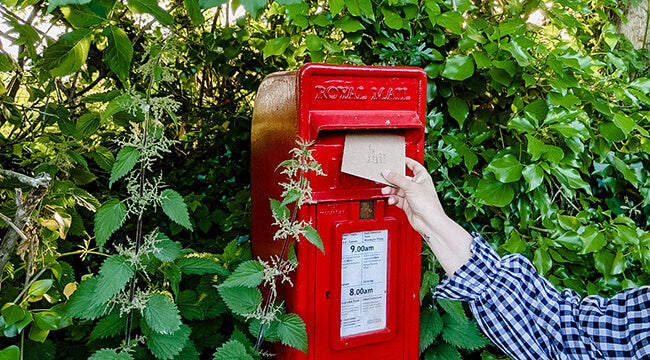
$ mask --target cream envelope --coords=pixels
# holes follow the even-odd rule
[[[341,169],[342,172],[384,184],[388,184],[380,173],[384,170],[390,170],[403,175],[405,174],[405,138],[402,136],[377,132],[352,132],[346,134]]]

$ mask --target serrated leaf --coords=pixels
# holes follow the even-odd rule
[[[149,349],[158,359],[167,360],[172,359],[180,353],[184,348],[189,339],[191,328],[184,324],[182,324],[177,331],[172,334],[162,334],[153,332],[145,327],[142,328],[146,336],[146,344]]]
[[[218,348],[213,357],[213,360],[253,360],[253,357],[247,353],[245,346],[243,344],[236,340],[231,339]]]
[[[193,25],[197,26],[202,24],[206,21],[201,11],[199,4],[199,0],[184,0],[185,7]]]
[[[454,317],[460,321],[468,321],[467,316],[463,307],[463,303],[459,301],[450,300],[444,299],[437,299],[437,302],[447,314],[449,314]]]
[[[226,279],[220,286],[227,287],[234,287],[241,286],[251,288],[256,287],[262,283],[264,275],[264,267],[258,261],[250,260],[239,265],[233,273],[229,275]]]
[[[107,302],[122,290],[135,274],[135,270],[132,264],[122,255],[112,255],[104,261],[100,269],[94,298],[91,305],[98,306]]]
[[[296,189],[290,189],[287,193],[283,200],[280,206],[284,206],[297,201],[300,197],[302,192]]]
[[[111,311],[111,313],[104,317],[99,320],[94,327],[90,335],[90,340],[106,339],[123,333],[126,326],[127,316],[120,316],[120,311],[117,307]]]
[[[164,235],[163,234],[159,234],[155,245],[153,251],[154,256],[161,261],[166,262],[171,262],[175,260],[180,254],[182,247],[179,243],[171,240]]]
[[[239,315],[246,315],[254,313],[258,308],[262,301],[262,294],[258,288],[234,287],[230,287],[218,286],[219,293],[228,308],[235,313]]]
[[[288,219],[291,213],[289,209],[280,202],[274,199],[269,199],[270,201],[270,205],[274,219],[279,220],[283,220]]]
[[[226,269],[214,260],[210,258],[192,256],[190,257],[184,257],[178,260],[177,260],[176,264],[180,269],[182,273],[187,274],[194,274],[198,275],[211,274],[223,274]]]
[[[45,49],[43,53],[43,67],[47,70],[54,76],[64,76],[75,72],[81,69],[81,66],[85,63],[87,58],[91,40],[92,29],[77,29],[63,35],[54,43]]]
[[[133,102],[133,98],[128,95],[121,95],[111,100],[104,111],[101,115],[101,120],[104,121],[108,119],[114,115],[129,108]]]
[[[80,140],[85,139],[89,135],[95,132],[99,128],[100,124],[100,114],[95,112],[84,113],[78,120],[75,129],[75,133],[74,135],[75,139]]]
[[[174,190],[168,189],[161,192],[160,198],[161,206],[165,214],[173,221],[189,230],[192,230],[192,225],[189,218],[189,212],[182,196]]]
[[[133,56],[133,52],[134,50],[131,41],[125,31],[118,27],[112,25],[105,28],[103,33],[108,39],[108,46],[105,51],[104,56],[104,60],[110,68],[124,84],[130,72],[130,66]]]
[[[171,302],[170,298],[162,294],[156,293],[149,298],[143,311],[143,317],[150,329],[158,333],[165,334],[172,334],[180,328],[181,324],[181,319],[179,311],[175,304]]]
[[[304,227],[303,231],[303,235],[309,242],[315,246],[324,254],[325,252],[323,243],[319,233],[318,234],[317,230],[312,227],[308,225]]]
[[[424,360],[462,360],[462,356],[455,347],[449,344],[441,342],[435,346],[427,350],[424,356]]]
[[[140,154],[139,150],[133,147],[129,146],[125,146],[120,150],[114,163],[111,172],[109,183],[109,188],[118,180],[129,173],[134,167],[140,158]]]
[[[98,281],[98,277],[93,277],[93,278],[83,281],[69,299],[69,305],[65,315],[72,317],[92,320],[96,319],[104,315],[108,307],[108,304],[104,304],[94,305],[94,299]]]
[[[442,318],[438,312],[430,308],[426,308],[421,311],[420,316],[420,337],[419,341],[420,353],[424,352],[434,341],[441,332],[444,326]]]
[[[159,7],[157,0],[128,0],[128,6],[133,12],[140,13],[147,13],[152,15],[162,24],[168,26],[172,25],[174,22],[174,18],[165,10]]]
[[[454,346],[471,351],[487,346],[490,342],[480,331],[474,322],[461,320],[456,317],[446,313],[443,317],[444,327],[442,331],[442,338],[448,343]]]
[[[127,213],[126,206],[117,199],[111,199],[102,205],[97,211],[95,215],[94,227],[95,233],[95,240],[99,248],[102,249],[105,243],[116,230],[120,228],[126,219]]]
[[[283,344],[293,347],[307,354],[308,341],[305,323],[297,314],[285,314],[280,317],[277,327],[277,332]]]
[[[101,349],[92,354],[87,360],[132,360],[133,358],[128,352],[124,351],[117,353],[117,351],[113,349]]]

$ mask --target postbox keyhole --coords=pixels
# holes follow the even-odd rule
[[[374,219],[375,217],[374,200],[361,200],[359,205],[359,219]]]

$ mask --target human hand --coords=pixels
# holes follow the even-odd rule
[[[389,186],[382,188],[382,194],[388,195],[388,204],[396,206],[404,211],[413,229],[420,233],[442,266],[449,275],[454,274],[471,256],[471,247],[472,237],[467,231],[445,214],[437,194],[431,177],[425,167],[413,159],[407,158],[406,165],[413,173],[412,177],[405,176],[389,171],[382,172],[383,177],[395,187]]]
[[[446,217],[438,197],[431,177],[425,167],[418,162],[410,158],[406,158],[406,165],[413,173],[412,177],[403,176],[394,172],[386,170],[381,174],[392,186],[387,186],[382,189],[382,194],[389,195],[388,200],[388,205],[395,205],[404,211],[412,227],[421,234],[425,233],[427,228],[434,224],[436,218],[441,219]]]

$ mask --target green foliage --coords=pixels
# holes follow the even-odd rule
[[[251,261],[249,242],[250,205],[249,172],[250,119],[255,91],[263,76],[276,71],[294,69],[306,62],[419,66],[428,74],[428,109],[425,157],[447,212],[470,229],[477,228],[501,253],[522,252],[559,288],[570,287],[582,294],[610,295],[624,288],[650,283],[650,236],[646,230],[650,205],[648,162],[649,77],[647,52],[633,49],[614,25],[623,12],[615,2],[531,1],[501,3],[430,0],[411,2],[254,0],[239,2],[249,14],[233,22],[217,16],[231,6],[222,0],[186,0],[172,4],[149,0],[55,0],[40,2],[5,1],[4,17],[11,45],[0,54],[0,157],[3,168],[32,176],[46,172],[52,179],[25,232],[34,241],[15,244],[2,276],[0,330],[7,344],[0,354],[8,359],[160,358],[256,358],[253,342],[262,328],[264,338],[304,350],[306,342],[300,320],[279,310],[256,327],[242,315],[263,314],[256,284],[264,283],[274,265]],[[420,295],[422,304],[420,349],[423,359],[502,358],[482,349],[486,343],[460,304],[432,301],[430,292],[444,274],[427,252]],[[17,187],[26,199],[30,187],[4,175],[0,179],[0,213],[12,218],[16,213]],[[304,193],[292,190],[270,203],[278,217],[286,220]],[[320,236],[307,224],[297,236],[324,250]],[[539,24],[532,21],[533,12],[546,15]],[[143,335],[143,344],[125,337]],[[239,293],[246,302],[236,305]]]

